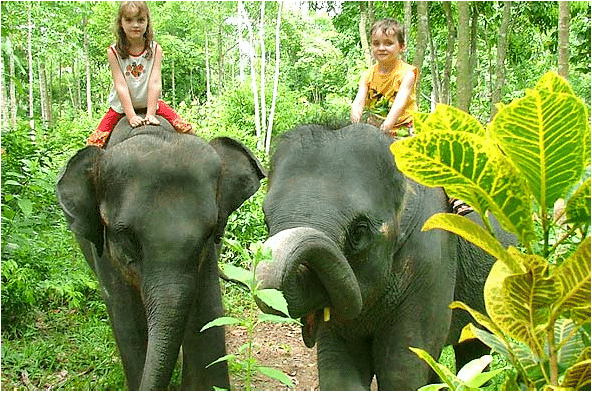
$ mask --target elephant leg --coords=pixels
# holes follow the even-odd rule
[[[101,284],[103,298],[106,304],[116,341],[124,368],[129,390],[139,390],[145,362],[148,332],[145,312],[139,291],[134,289],[123,280],[117,271],[106,258],[98,258],[95,252],[95,268]]]
[[[449,321],[446,325],[446,313],[441,313],[440,319],[435,318],[429,322],[417,316],[418,308],[411,308],[416,310],[407,316],[397,315],[397,321],[375,335],[373,346],[374,363],[377,377],[378,390],[398,390],[413,391],[431,382],[433,375],[431,368],[408,348],[411,347],[423,349],[436,359],[440,355]]]
[[[190,315],[183,343],[183,369],[181,390],[211,390],[215,387],[230,389],[227,361],[225,361],[206,367],[211,363],[226,354],[225,345],[225,332],[224,327],[213,327],[203,332],[199,332],[205,324],[223,315],[222,301],[218,275],[217,254],[212,246],[210,247],[209,254],[201,266],[198,278],[198,290],[195,303]]]
[[[457,373],[463,366],[469,362],[482,356],[490,353],[490,348],[483,343],[479,340],[475,338],[464,341],[457,344],[453,345],[455,355],[455,359],[456,371]]]
[[[318,373],[320,385],[320,390],[324,391],[343,390],[359,391],[364,390],[368,391],[372,382],[373,374],[371,351],[371,341],[363,339],[355,340],[346,340],[333,334],[327,324],[321,323],[318,333],[317,342]]]

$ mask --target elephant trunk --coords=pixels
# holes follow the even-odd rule
[[[177,359],[186,328],[189,310],[193,301],[194,286],[192,286],[192,279],[188,278],[183,283],[179,283],[178,278],[175,284],[160,284],[155,286],[143,285],[144,302],[148,321],[148,340],[145,363],[141,382],[139,390],[166,390],[171,378]]]
[[[336,244],[323,233],[312,228],[300,227],[282,231],[268,239],[265,244],[272,249],[273,262],[261,262],[256,268],[256,277],[260,284],[260,288],[274,288],[282,291],[288,303],[288,309],[292,317],[301,317],[316,309],[330,306],[337,317],[344,320],[354,319],[360,312],[362,308],[362,298],[358,282],[346,258]],[[270,312],[268,307],[259,302],[261,308]]]

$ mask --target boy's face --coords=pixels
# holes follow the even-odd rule
[[[391,32],[383,32],[382,30],[378,30],[371,35],[371,44],[372,54],[378,63],[389,63],[394,62],[400,59],[400,56],[405,46],[400,44],[395,34]]]

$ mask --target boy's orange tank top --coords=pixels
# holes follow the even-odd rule
[[[397,120],[397,123],[393,126],[396,128],[409,123],[413,120],[413,113],[417,111],[416,87],[417,83],[418,71],[416,67],[400,61],[398,66],[392,70],[387,74],[382,74],[378,72],[378,64],[367,70],[364,76],[368,88],[368,92],[365,107],[373,113],[383,118],[387,116],[390,109],[398,92],[404,76],[410,71],[415,72],[415,81],[406,104]]]

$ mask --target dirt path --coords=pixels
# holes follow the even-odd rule
[[[295,387],[291,388],[276,380],[260,375],[256,376],[252,385],[252,390],[269,391],[312,391],[319,390],[316,362],[316,349],[310,349],[305,346],[301,338],[300,327],[295,325],[267,323],[262,323],[257,326],[254,343],[257,361],[259,365],[276,368],[284,372],[292,381]],[[245,328],[233,326],[226,329],[227,353],[235,353],[239,347],[247,342],[247,332]],[[244,390],[244,384],[241,380],[234,377],[235,374],[231,373],[231,386],[233,390]]]

